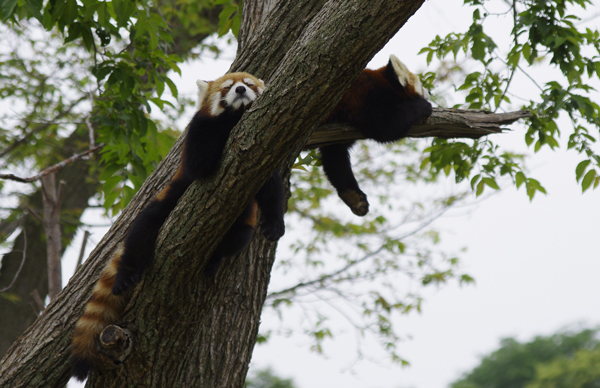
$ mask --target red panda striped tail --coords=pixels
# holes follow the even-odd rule
[[[89,301],[85,308],[84,312],[76,324],[72,340],[71,357],[70,361],[73,376],[82,382],[91,370],[96,367],[99,346],[98,337],[102,330],[108,325],[117,322],[122,313],[127,301],[124,295],[113,295],[112,290],[123,249],[120,247],[102,273],[99,280],[95,286]]]

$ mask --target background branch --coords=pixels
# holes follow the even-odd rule
[[[53,173],[61,169],[71,163],[77,160],[84,159],[86,156],[91,154],[102,148],[106,144],[102,143],[98,145],[89,149],[82,153],[76,154],[54,165],[43,170],[36,175],[28,178],[23,178],[16,176],[13,174],[0,174],[0,179],[4,179],[16,181],[24,183],[29,183],[37,180],[51,173]]]

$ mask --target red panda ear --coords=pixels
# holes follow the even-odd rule
[[[198,87],[198,97],[197,110],[200,110],[201,107],[208,90],[209,83],[205,81],[199,80],[197,80],[196,83]]]
[[[256,79],[258,80],[259,94],[262,94],[264,90],[266,87],[264,81],[261,79]]]
[[[397,76],[400,83],[403,87],[407,87],[410,82],[412,74],[408,69],[393,53],[390,57],[390,64],[392,65],[393,69]]]
[[[428,99],[429,95],[428,91],[423,87],[420,80],[418,76],[412,73],[394,54],[390,55],[390,60],[388,66],[391,65],[397,77],[399,82],[410,94],[414,93],[418,95],[423,98]]]

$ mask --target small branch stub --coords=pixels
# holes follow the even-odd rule
[[[99,357],[100,365],[102,369],[114,369],[120,366],[131,353],[133,346],[132,336],[130,330],[114,325],[107,325],[100,334],[99,338],[102,349],[101,352],[101,357]]]

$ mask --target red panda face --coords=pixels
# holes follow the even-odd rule
[[[247,73],[231,73],[225,75],[214,81],[208,82],[198,80],[197,84],[199,88],[199,98],[198,109],[212,116],[217,116],[223,113],[228,109],[233,110],[238,110],[247,108],[261,95],[265,87],[263,81]]]

